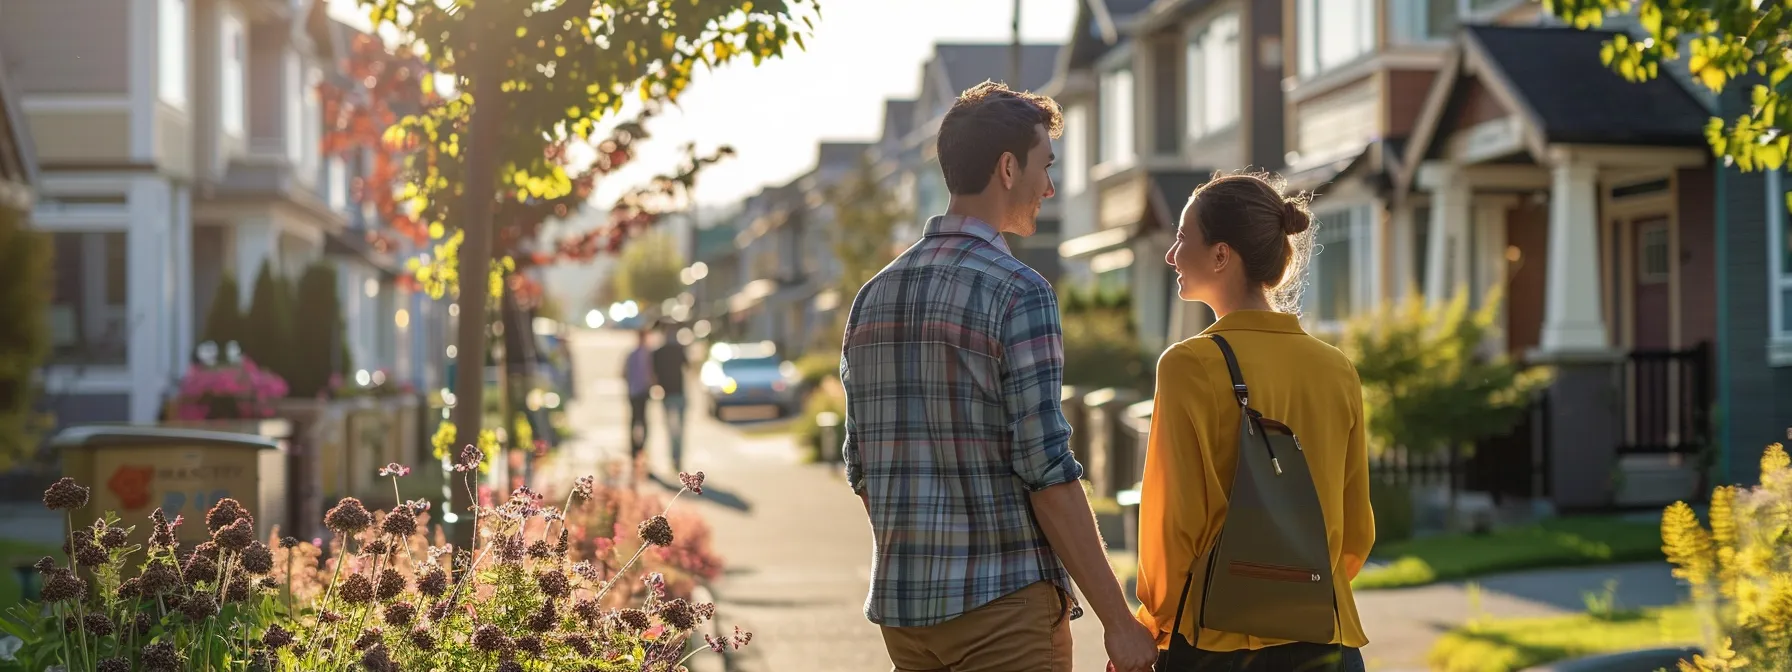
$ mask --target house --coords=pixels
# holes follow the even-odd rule
[[[1174,271],[1163,261],[1188,196],[1217,170],[1282,165],[1284,141],[1282,87],[1282,9],[1278,4],[1237,0],[1104,0],[1080,4],[1073,36],[1048,91],[1066,107],[1063,207],[1073,232],[1057,249],[1074,279],[1129,290],[1141,349],[1153,353],[1204,328],[1213,318],[1204,307],[1179,301],[1174,292]]]
[[[747,322],[741,336],[748,340],[774,341],[785,358],[795,359],[817,341],[817,334],[828,331],[840,301],[829,293],[839,272],[839,262],[833,252],[832,209],[828,202],[829,191],[858,166],[859,159],[870,146],[863,142],[823,142],[818,145],[816,167],[789,183],[767,189],[749,199],[740,216],[736,243],[741,251],[742,288],[730,300],[730,313]]]
[[[323,253],[338,269],[339,295],[347,328],[347,348],[355,369],[382,370],[422,391],[452,387],[446,378],[446,352],[453,339],[450,317],[452,298],[434,299],[402,282],[402,259],[434,251],[431,246],[397,236],[380,236],[387,224],[372,207],[352,201],[356,183],[374,172],[374,148],[364,148],[353,154],[322,157],[316,166],[318,186],[315,192],[329,212],[342,216],[341,228],[325,230]],[[370,37],[353,27],[315,13],[309,25],[322,78],[346,90],[354,90],[345,62],[355,40]]]
[[[1484,24],[1462,27],[1447,52],[1403,147],[1394,181],[1395,209],[1410,207],[1411,227],[1426,226],[1424,242],[1411,250],[1423,260],[1413,279],[1434,301],[1462,287],[1478,294],[1497,287],[1505,297],[1500,347],[1519,361],[1553,367],[1557,375],[1542,410],[1547,494],[1560,509],[1661,504],[1703,493],[1697,461],[1712,439],[1711,348],[1719,339],[1717,288],[1717,174],[1702,131],[1713,110],[1676,75],[1631,84],[1602,65],[1598,50],[1617,31],[1582,31],[1549,25],[1511,26]]]
[[[0,59],[8,64],[25,124],[38,154],[42,180],[32,220],[54,237],[56,292],[51,309],[54,351],[43,375],[50,408],[61,424],[155,420],[184,371],[219,279],[233,273],[246,306],[263,261],[294,280],[307,264],[325,257],[347,232],[346,175],[319,154],[323,122],[316,89],[329,65],[318,44],[324,4],[317,0],[143,0],[122,8],[94,0],[48,3],[31,0],[0,0]],[[368,312],[396,328],[394,304]],[[377,351],[357,360],[373,367],[388,355]],[[363,343],[392,340],[375,331]],[[371,284],[352,288],[366,297]]]
[[[912,104],[886,105],[886,113],[907,111],[912,115],[906,125],[891,127],[892,120],[886,115],[886,129],[905,130],[900,152],[904,175],[912,176],[912,226],[899,227],[896,237],[904,247],[917,240],[928,218],[945,212],[950,198],[938,162],[936,141],[945,113],[961,93],[987,80],[1007,82],[1012,89],[1038,91],[1050,83],[1061,48],[1055,44],[1022,44],[1020,51],[1020,80],[1012,83],[1011,44],[990,44],[936,43],[932,56],[923,65],[918,93]],[[1009,243],[1017,258],[1053,282],[1058,278],[1059,201],[1048,198],[1042,205],[1035,234],[1024,239],[1010,238]],[[1055,184],[1062,173],[1061,162],[1049,172]],[[888,158],[893,152],[880,148],[880,157]]]

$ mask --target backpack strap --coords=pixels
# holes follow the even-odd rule
[[[1248,408],[1249,392],[1234,353],[1228,342],[1221,335],[1213,334],[1208,337],[1218,346],[1221,351],[1227,366],[1233,386],[1234,395],[1241,408]]]

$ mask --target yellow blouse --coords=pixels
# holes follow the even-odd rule
[[[1197,337],[1173,345],[1160,357],[1139,512],[1138,619],[1155,633],[1159,648],[1168,648],[1172,631],[1187,636],[1196,630],[1195,595],[1180,624],[1172,623],[1192,561],[1216,541],[1227,512],[1228,493],[1237,460],[1238,408],[1223,355],[1211,339]],[[1338,349],[1305,333],[1293,315],[1267,311],[1234,311],[1202,333],[1223,335],[1233,348],[1250,392],[1250,405],[1268,417],[1285,423],[1296,432],[1313,476],[1326,523],[1341,626],[1336,643],[1359,648],[1367,643],[1351,590],[1350,577],[1368,555],[1375,537],[1369,494],[1367,452],[1360,380],[1352,364]],[[1202,628],[1196,647],[1213,651],[1257,649],[1287,642]]]

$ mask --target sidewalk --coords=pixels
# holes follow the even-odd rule
[[[800,463],[799,452],[787,436],[749,436],[707,415],[707,402],[700,391],[690,396],[685,469],[706,472],[705,495],[688,500],[708,519],[726,573],[712,588],[718,610],[715,623],[726,631],[736,625],[755,633],[752,645],[725,657],[729,672],[886,672],[891,668],[878,629],[861,615],[871,567],[871,541],[862,506],[846,487],[838,465]],[[1397,672],[1424,670],[1424,657],[1438,634],[1475,616],[1541,616],[1584,611],[1582,593],[1602,591],[1606,579],[1618,579],[1617,601],[1628,608],[1672,604],[1683,595],[1664,562],[1540,571],[1483,577],[1477,607],[1465,582],[1357,593],[1357,604],[1371,642],[1364,652],[1370,670]],[[567,478],[593,471],[603,455],[626,456],[626,412],[620,382],[614,379],[628,337],[607,332],[581,335],[574,343],[587,363],[581,363],[581,408],[573,409],[583,434],[537,477],[563,470]],[[1106,662],[1100,625],[1091,613],[1073,623],[1077,672],[1103,672]],[[655,473],[670,476],[658,403],[650,407],[650,451]],[[719,670],[724,657],[704,653],[692,658],[692,672]]]

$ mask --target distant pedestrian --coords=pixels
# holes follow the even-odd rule
[[[867,508],[876,549],[865,616],[879,625],[896,670],[1069,672],[1072,668],[1070,620],[1082,616],[1071,583],[1073,577],[1104,627],[1108,657],[1118,672],[1149,671],[1157,653],[1150,635],[1131,614],[1107,557],[1081,482],[1083,468],[1068,450],[1071,430],[1060,408],[1063,364],[1061,323],[1054,290],[1041,275],[1015,258],[1002,235],[1032,236],[1042,201],[1055,193],[1048,170],[1054,159],[1050,140],[1062,131],[1060,108],[1050,99],[987,82],[964,92],[947,112],[938,131],[938,158],[950,196],[947,212],[928,221],[921,239],[862,287],[852,304],[844,334],[841,380],[846,391],[844,458],[847,480]]]
[[[676,324],[667,323],[660,332],[661,343],[653,352],[653,376],[662,393],[661,403],[664,413],[673,474],[682,471],[683,440],[686,407],[685,378],[688,366],[688,350],[676,337]]]
[[[638,332],[637,347],[629,352],[625,360],[624,370],[630,414],[630,430],[631,462],[633,466],[633,478],[638,481],[644,474],[644,451],[648,438],[647,408],[653,385],[652,351],[649,345],[649,330],[643,329]]]

